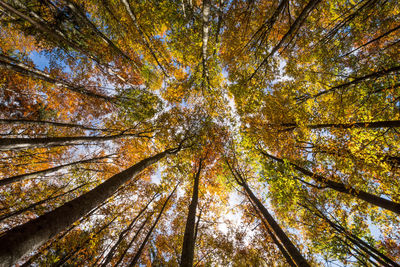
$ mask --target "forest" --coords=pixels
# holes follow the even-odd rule
[[[179,266],[183,267],[222,266],[400,266],[400,1],[393,0],[0,0],[0,266]]]

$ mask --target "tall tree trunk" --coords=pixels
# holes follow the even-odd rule
[[[277,238],[273,232],[271,231],[270,227],[265,221],[262,217],[259,210],[251,200],[250,202],[260,219],[265,229],[268,233],[271,238],[281,252],[284,257],[289,265],[293,267],[294,267],[298,266],[295,264],[290,256],[279,240]]]
[[[73,128],[80,129],[93,131],[112,132],[112,130],[103,128],[95,128],[79,124],[72,123],[58,122],[49,121],[41,120],[18,119],[17,119],[0,119],[0,124],[22,124],[31,125],[29,124],[36,125],[44,125],[70,128],[75,129]]]
[[[194,182],[193,186],[192,199],[189,208],[185,229],[183,241],[181,258],[180,267],[192,267],[193,265],[194,254],[195,244],[195,231],[196,217],[196,213],[198,202],[199,180],[202,167],[202,163],[203,159],[201,158],[199,162],[198,170],[194,177]]]
[[[45,214],[37,218],[19,226],[13,228],[0,237],[0,266],[9,266],[16,263],[22,257],[26,255],[57,234],[86,214],[91,210],[109,198],[120,187],[138,174],[147,167],[155,163],[169,154],[174,154],[178,152],[180,147],[173,149],[168,149],[151,157],[144,159],[131,167],[113,176],[95,188],[77,198],[68,202],[52,211]]]
[[[254,203],[254,204],[259,210],[277,237],[285,248],[288,253],[296,264],[297,266],[302,267],[308,267],[310,266],[300,252],[275,220],[270,214],[269,212],[257,197],[253,193],[240,173],[231,167],[229,163],[227,162],[233,176],[240,186],[241,185],[243,187],[249,200]]]
[[[355,189],[348,185],[328,179],[320,175],[314,173],[293,163],[289,162],[289,163],[295,170],[299,171],[305,175],[310,177],[316,181],[323,184],[327,187],[340,192],[350,195],[354,197],[365,201],[371,204],[398,214],[400,214],[400,204],[380,197],[366,192],[364,191]],[[285,162],[281,159],[271,155],[263,151],[261,151],[262,154],[272,159],[281,163]]]
[[[0,186],[2,186],[20,181],[28,179],[31,179],[36,177],[50,174],[60,170],[67,167],[80,164],[88,163],[103,159],[108,158],[113,154],[105,156],[85,160],[77,161],[71,163],[65,164],[51,168],[34,172],[25,174],[18,175],[10,177],[0,180]]]
[[[127,252],[134,242],[139,235],[141,231],[150,219],[152,217],[153,213],[150,213],[142,223],[139,228],[136,232],[135,234],[130,241],[125,249],[121,254],[118,261],[114,264],[114,266],[118,266],[121,263]]]
[[[318,97],[325,94],[337,91],[337,90],[344,89],[352,85],[356,85],[362,82],[372,79],[374,79],[386,76],[392,73],[395,73],[400,71],[400,66],[394,66],[387,69],[386,69],[378,71],[362,76],[353,78],[353,80],[349,82],[347,82],[334,86],[329,89],[325,90],[313,95],[306,94],[298,97],[295,99],[299,101],[299,102],[303,102],[309,99]]]
[[[313,129],[336,128],[340,129],[359,128],[373,129],[380,128],[396,128],[400,127],[400,120],[392,120],[388,121],[381,121],[365,122],[343,123],[332,123],[314,124],[310,124],[305,126],[306,128]],[[290,127],[285,129],[279,130],[282,132],[286,131],[290,131],[298,127],[298,125],[293,123],[286,123],[282,124],[272,125],[270,126]]]
[[[210,86],[209,81],[209,74],[207,64],[207,59],[208,57],[207,52],[208,48],[209,32],[210,26],[209,28],[210,6],[210,0],[203,0],[202,13],[202,55],[203,75],[203,79],[207,81],[208,87]]]
[[[253,73],[248,80],[249,81],[253,78],[261,67],[267,63],[269,58],[273,56],[282,46],[287,40],[295,35],[301,26],[302,26],[309,14],[317,5],[321,0],[310,0],[296,19],[291,26],[288,31],[281,39],[277,45],[276,45],[262,62],[256,69]]]
[[[146,205],[145,207],[140,210],[138,214],[134,217],[130,224],[120,233],[118,239],[106,256],[105,260],[101,265],[102,267],[106,267],[109,262],[111,261],[114,254],[114,252],[122,241],[133,227],[138,218],[146,211],[148,207],[155,198],[157,197],[158,193],[156,193],[150,200]]]
[[[166,206],[168,202],[178,187],[179,183],[178,183],[173,190],[164,203],[155,221],[149,230],[141,245],[136,253],[134,257],[128,266],[133,267],[136,265],[142,253],[145,246],[153,231],[161,217]]]
[[[130,4],[129,4],[128,0],[122,0],[123,5],[124,5],[127,12],[128,12],[129,16],[134,24],[141,37],[143,42],[156,62],[158,66],[159,66],[163,73],[166,77],[169,77],[167,73],[162,65],[158,59],[150,43],[147,39],[145,34],[142,30],[136,18],[136,16],[132,9]]]
[[[58,86],[66,88],[72,91],[80,94],[98,99],[105,100],[111,102],[115,100],[115,98],[103,95],[98,94],[90,91],[81,86],[77,86],[65,80],[51,77],[50,75],[44,72],[33,67],[27,65],[21,62],[19,62],[0,53],[0,67],[11,70],[20,74],[34,79],[38,79]]]
[[[340,233],[344,235],[345,238],[358,247],[363,251],[373,258],[378,262],[384,265],[393,266],[400,266],[400,265],[396,263],[385,255],[380,252],[376,249],[358,237],[347,230],[342,226],[336,223],[331,220],[321,211],[315,207],[315,211],[306,205],[299,203],[299,205],[303,207],[309,211],[315,216],[319,217],[329,224],[333,229]]]
[[[52,195],[49,197],[40,201],[36,202],[21,209],[8,213],[4,215],[0,216],[0,222],[10,217],[18,215],[28,210],[34,209],[36,207],[51,200],[53,200],[61,197],[79,189],[91,183],[87,182],[74,188],[67,191],[56,196]]]
[[[55,146],[76,145],[82,144],[82,142],[90,142],[95,141],[99,142],[113,140],[125,137],[140,137],[140,134],[116,134],[118,135],[104,136],[83,136],[61,137],[54,137],[32,138],[0,138],[0,151],[16,150],[23,149],[39,147],[51,147]]]

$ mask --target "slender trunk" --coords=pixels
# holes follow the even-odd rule
[[[146,217],[146,218],[140,226],[138,230],[137,230],[135,234],[132,238],[127,246],[121,255],[119,259],[115,264],[114,266],[116,267],[117,266],[121,263],[127,252],[132,245],[133,243],[139,235],[141,231],[149,220],[151,218],[152,214]]]
[[[337,91],[337,90],[344,89],[352,85],[356,85],[360,83],[365,81],[382,77],[386,76],[390,74],[395,73],[400,71],[400,66],[394,66],[390,68],[378,71],[368,74],[364,76],[358,77],[353,78],[353,80],[349,82],[347,82],[334,86],[327,90],[325,90],[313,95],[308,95],[306,94],[296,98],[297,101],[303,102],[309,99],[318,97],[325,94]]]
[[[301,267],[310,266],[300,252],[275,220],[269,212],[261,202],[254,194],[249,187],[244,179],[238,171],[232,169],[228,162],[227,162],[233,176],[236,180],[244,189],[248,197],[254,204],[259,210],[277,237],[285,248],[288,253],[296,264],[297,266]]]
[[[13,0],[21,7],[22,7],[29,12],[30,16],[27,15],[19,11],[12,6],[0,0],[0,6],[2,7],[10,13],[19,17],[24,20],[28,22],[35,28],[40,32],[47,35],[51,41],[56,42],[63,47],[67,46],[85,55],[99,65],[105,67],[108,73],[116,77],[124,83],[128,82],[122,77],[113,71],[109,64],[102,62],[89,51],[88,51],[80,45],[72,41],[62,33],[59,29],[55,29],[50,26],[46,25],[46,21],[45,21],[37,14],[24,5],[21,1],[17,0]]]
[[[2,67],[11,70],[20,74],[34,79],[38,79],[58,86],[66,88],[72,91],[80,94],[98,99],[105,100],[111,102],[115,100],[113,97],[106,96],[95,93],[83,88],[82,86],[77,86],[65,80],[61,79],[54,78],[45,72],[44,72],[8,57],[3,54],[0,54],[0,67]]]
[[[256,69],[253,73],[248,80],[249,81],[253,78],[261,67],[267,63],[269,58],[273,56],[282,46],[288,39],[296,34],[299,29],[303,24],[310,13],[317,5],[321,0],[310,0],[306,6],[305,6],[300,14],[296,19],[284,36],[283,36],[279,42],[271,51],[268,55]]]
[[[146,205],[146,206],[139,211],[139,212],[133,219],[126,229],[122,231],[119,235],[118,239],[106,256],[105,260],[101,265],[102,267],[106,267],[109,262],[111,261],[113,256],[114,256],[114,252],[122,241],[133,227],[138,218],[146,211],[148,207],[158,194],[156,193],[150,200]]]
[[[109,132],[113,130],[111,130],[103,128],[97,128],[89,127],[84,125],[72,123],[58,122],[39,120],[19,119],[0,119],[0,124],[23,124],[44,125],[62,127],[70,128],[74,128],[86,130],[95,131]]]
[[[296,170],[304,174],[305,175],[310,177],[316,181],[323,184],[327,187],[340,192],[350,195],[354,197],[365,201],[371,204],[398,214],[400,214],[400,204],[380,197],[366,192],[364,191],[351,188],[351,186],[338,182],[328,179],[320,175],[314,173],[293,163],[289,162],[290,165]],[[263,151],[261,151],[262,154],[272,159],[281,163],[285,162],[281,159],[271,155]]]
[[[35,178],[35,177],[47,175],[55,172],[67,167],[80,164],[88,163],[103,159],[108,158],[113,154],[105,156],[85,160],[77,161],[70,163],[51,168],[34,172],[10,177],[0,180],[0,187],[9,184],[21,181],[23,180]]]
[[[339,129],[362,128],[370,129],[385,128],[396,128],[400,127],[400,120],[392,120],[388,121],[381,121],[365,122],[343,123],[332,123],[314,124],[310,124],[305,126],[306,128],[313,129],[337,128]],[[298,127],[298,125],[293,123],[286,123],[282,124],[274,125],[272,126],[290,127],[282,130],[280,130],[281,132],[290,131]]]
[[[135,134],[116,134],[118,135],[104,136],[83,136],[61,137],[53,137],[31,138],[0,138],[0,151],[16,150],[40,147],[49,147],[71,145],[79,145],[83,142],[90,142],[94,141],[99,142],[113,140],[125,137],[138,137],[141,135]]]
[[[178,184],[177,184],[174,189],[168,197],[164,203],[155,221],[149,230],[141,245],[136,253],[134,257],[128,266],[132,267],[136,265],[142,253],[145,246],[153,231],[161,217],[166,206],[168,202],[178,187]]]
[[[395,263],[395,262],[361,239],[347,230],[342,226],[336,223],[331,220],[324,214],[321,211],[314,207],[316,209],[315,211],[306,205],[301,204],[299,205],[303,207],[309,211],[314,215],[322,219],[330,225],[334,229],[338,232],[344,235],[345,238],[358,247],[363,251],[373,258],[378,262],[384,265],[395,266],[400,266],[400,265]]]
[[[138,174],[147,167],[153,164],[168,155],[173,154],[178,152],[180,148],[168,149],[151,157],[144,159],[131,167],[113,176],[95,188],[77,198],[68,202],[52,211],[45,214],[37,218],[19,226],[13,228],[0,237],[0,258],[1,266],[9,266],[16,263],[22,257],[28,254],[55,235],[63,230],[86,214],[95,207],[108,199],[119,188]]]
[[[254,209],[261,220],[264,227],[268,234],[281,252],[284,257],[289,265],[293,267],[295,267],[297,266],[293,261],[289,254],[271,230],[270,227],[265,221],[262,217],[259,210],[251,200],[250,202]]]
[[[203,159],[200,159],[197,173],[195,174],[194,179],[192,198],[189,208],[185,229],[182,248],[180,267],[192,267],[193,265],[194,254],[195,244],[195,231],[196,217],[196,213],[198,202],[199,180],[202,167],[202,163]]]
[[[139,69],[139,66],[125,53],[117,46],[105,35],[88,19],[86,15],[86,11],[81,9],[81,8],[71,1],[70,0],[66,0],[67,4],[67,5],[79,19],[95,33],[104,42],[117,54],[121,56],[126,60],[131,63],[133,63],[136,68]]]
[[[52,263],[52,266],[55,267],[61,266],[65,263],[73,256],[78,252],[89,242],[95,237],[99,234],[104,230],[110,226],[120,215],[119,213],[118,215],[114,216],[114,218],[109,222],[104,225],[99,229],[96,231],[95,231],[93,235],[89,235],[89,237],[87,238],[80,244],[71,252],[65,255],[55,263]]]
[[[169,77],[164,68],[158,59],[150,43],[148,42],[144,32],[142,30],[130,5],[128,1],[126,0],[122,0],[122,2],[126,9],[130,17],[141,37],[143,42],[155,60],[157,64],[160,68],[165,76],[168,77]]]
[[[210,0],[203,0],[202,15],[202,24],[203,22],[202,31],[202,57],[203,73],[203,77],[207,82],[208,86],[210,86],[209,83],[209,79],[207,63],[207,53],[208,47],[209,31],[210,27],[209,26],[210,6]]]

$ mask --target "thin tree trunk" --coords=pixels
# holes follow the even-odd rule
[[[265,219],[271,227],[271,228],[287,251],[297,266],[302,267],[310,266],[300,252],[275,220],[261,202],[254,194],[249,187],[244,179],[239,172],[233,169],[228,162],[227,162],[233,176],[240,186],[241,185],[243,187],[248,197],[257,207]]]
[[[0,67],[2,67],[11,70],[20,74],[34,79],[38,79],[58,86],[66,88],[74,92],[91,97],[112,102],[115,100],[113,97],[102,95],[95,93],[83,88],[82,86],[77,86],[65,80],[51,77],[50,75],[42,71],[10,58],[3,54],[0,54]]]
[[[135,234],[132,238],[127,246],[121,255],[119,259],[115,264],[114,266],[116,267],[117,266],[121,263],[127,252],[132,245],[133,243],[139,235],[141,231],[149,220],[151,218],[152,214],[152,212],[150,215],[146,217],[146,218],[140,226],[138,230],[137,230]]]
[[[342,226],[336,223],[331,220],[321,211],[314,207],[316,211],[313,210],[309,207],[305,205],[299,203],[299,205],[303,207],[309,211],[316,216],[322,219],[330,225],[334,229],[345,236],[345,238],[358,247],[363,251],[380,263],[384,265],[395,266],[400,266],[400,265],[396,263],[385,255],[380,252],[358,237],[347,230]]]
[[[283,36],[279,42],[271,51],[268,55],[256,69],[253,73],[248,80],[249,81],[255,76],[258,71],[263,65],[267,63],[268,59],[274,55],[290,37],[294,36],[305,21],[309,14],[317,5],[321,0],[310,0],[306,6],[305,6],[300,14],[296,19],[289,29],[287,33]]]
[[[295,170],[299,171],[305,175],[310,177],[316,181],[323,184],[327,187],[340,192],[350,195],[354,197],[365,201],[371,204],[398,214],[400,214],[400,204],[380,197],[366,192],[364,191],[351,188],[351,186],[338,182],[330,180],[320,175],[314,173],[293,163],[289,162],[289,163]],[[271,155],[263,151],[261,151],[262,154],[272,159],[281,163],[285,162],[281,159]]]
[[[297,266],[293,261],[289,254],[271,230],[270,227],[265,221],[262,217],[259,210],[251,200],[250,202],[260,219],[265,229],[268,233],[271,238],[281,252],[284,257],[289,265],[293,267],[295,267]]]
[[[134,257],[128,266],[133,267],[136,265],[142,253],[145,246],[153,231],[161,217],[166,206],[168,202],[178,187],[179,183],[178,183],[173,190],[164,203],[155,221],[149,230],[141,245],[136,253]]]
[[[86,15],[86,11],[81,9],[82,8],[78,6],[70,0],[66,0],[67,4],[68,7],[80,18],[83,23],[87,26],[99,37],[107,44],[108,44],[115,53],[120,55],[121,56],[126,60],[131,63],[133,63],[136,68],[139,69],[139,67],[135,61],[134,61],[124,52],[117,46],[105,35],[88,19]]]
[[[196,213],[198,202],[199,180],[202,167],[202,163],[203,159],[201,158],[199,162],[198,170],[194,177],[194,181],[193,188],[192,198],[191,202],[189,206],[187,219],[185,229],[183,240],[180,267],[192,267],[193,265],[194,254],[195,244],[195,233],[196,217]]]
[[[126,236],[127,234],[133,227],[138,218],[146,211],[148,207],[158,194],[157,192],[150,200],[146,205],[146,206],[139,211],[139,212],[133,219],[126,229],[122,231],[119,235],[118,239],[106,256],[105,260],[101,265],[102,267],[106,267],[109,262],[111,261],[114,254],[114,252],[122,241]]]
[[[114,154],[110,154],[110,155],[85,160],[77,161],[70,163],[51,168],[34,172],[25,174],[18,175],[10,177],[0,180],[0,187],[9,184],[21,181],[23,180],[35,178],[35,177],[47,175],[55,172],[67,167],[80,164],[88,163],[107,158]]]
[[[142,30],[131,7],[128,1],[126,0],[122,0],[122,2],[126,9],[130,17],[141,37],[143,42],[155,60],[157,64],[160,68],[165,76],[168,77],[169,77],[164,68],[158,59],[155,53],[152,48],[151,44],[147,41],[145,34]]]
[[[303,102],[309,99],[318,97],[325,94],[337,91],[337,90],[344,89],[352,85],[356,85],[362,82],[372,79],[374,79],[386,76],[390,74],[395,73],[400,71],[400,66],[394,66],[390,68],[378,71],[359,77],[355,77],[352,81],[343,83],[332,87],[330,89],[322,91],[316,94],[312,95],[308,95],[306,94],[296,98],[299,102]]]
[[[207,63],[207,59],[208,57],[207,52],[208,48],[209,32],[210,26],[209,28],[210,7],[210,0],[203,0],[202,15],[202,55],[203,75],[203,79],[205,79],[208,85],[209,86],[210,86],[209,81],[209,77]]]
[[[370,129],[385,128],[396,128],[400,127],[400,120],[393,120],[389,121],[381,121],[365,122],[343,123],[332,123],[314,124],[310,124],[305,126],[306,128],[313,129],[337,128],[339,129],[362,128]],[[293,123],[283,123],[285,124],[273,125],[274,126],[275,126],[290,127],[285,129],[280,130],[280,132],[290,131],[298,127],[298,125]]]
[[[95,188],[77,198],[68,202],[52,211],[41,216],[22,225],[13,228],[0,237],[0,258],[1,266],[9,266],[16,263],[21,257],[25,256],[58,233],[62,231],[67,227],[86,214],[95,207],[108,199],[120,187],[138,174],[143,170],[168,155],[177,153],[181,147],[173,149],[168,149],[151,157],[144,159],[131,167],[113,176]]]
[[[82,129],[85,130],[96,131],[109,132],[113,130],[111,130],[103,128],[97,128],[89,127],[84,125],[72,123],[58,122],[39,120],[19,119],[0,119],[0,124],[25,124],[44,125],[61,127]]]
[[[57,267],[62,265],[65,263],[73,256],[78,252],[91,240],[99,234],[104,230],[110,226],[120,215],[119,213],[118,215],[114,216],[114,218],[109,222],[104,225],[99,229],[96,231],[95,231],[93,235],[89,235],[89,237],[87,238],[80,244],[76,247],[75,247],[73,251],[65,255],[60,259],[57,262],[53,263],[52,264],[53,267]]]
[[[118,135],[104,136],[83,136],[61,137],[54,137],[32,138],[0,138],[0,151],[16,150],[23,149],[41,147],[66,146],[64,145],[79,145],[83,142],[90,142],[94,141],[99,142],[113,140],[126,137],[140,137],[140,134],[116,134]]]

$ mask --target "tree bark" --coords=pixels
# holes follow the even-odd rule
[[[153,231],[161,217],[166,206],[168,202],[178,187],[179,184],[177,184],[174,189],[168,197],[164,203],[155,221],[149,230],[145,238],[141,244],[141,245],[136,253],[134,257],[128,266],[133,267],[136,265],[142,253],[145,246]]]
[[[38,79],[58,86],[66,88],[72,91],[80,94],[98,99],[105,100],[111,102],[115,101],[115,98],[95,93],[83,88],[82,86],[77,86],[65,80],[51,77],[50,75],[44,72],[8,57],[6,55],[0,54],[0,67],[11,70],[20,74],[34,79]]]
[[[49,147],[71,145],[78,145],[83,143],[81,142],[90,142],[94,141],[99,142],[113,140],[125,137],[140,137],[140,134],[116,134],[118,135],[104,136],[83,136],[61,137],[54,137],[32,138],[0,138],[0,151],[4,151],[26,149],[30,148],[43,147]]]
[[[138,230],[137,230],[135,234],[132,238],[127,246],[121,255],[119,259],[115,264],[114,266],[118,266],[121,263],[127,252],[133,243],[139,235],[141,231],[149,220],[151,218],[152,214],[152,212],[150,215],[146,217],[146,218],[140,226]]]
[[[296,170],[304,174],[305,175],[310,177],[316,181],[323,184],[327,187],[340,192],[350,195],[354,197],[365,201],[371,204],[379,207],[393,212],[400,215],[400,204],[380,197],[366,192],[364,191],[351,188],[351,186],[338,182],[328,179],[320,175],[314,173],[293,163],[289,162],[290,165]],[[281,159],[271,155],[263,151],[261,151],[262,154],[272,159],[281,163],[285,162]]]
[[[383,121],[365,122],[343,123],[332,123],[314,124],[310,124],[305,126],[306,128],[313,129],[337,128],[339,129],[362,128],[370,129],[385,128],[396,128],[400,127],[400,120],[393,120],[389,121]],[[273,125],[275,126],[290,127],[285,129],[280,130],[280,132],[290,131],[296,128],[298,128],[298,125],[294,123],[283,123],[285,124]]]
[[[68,202],[52,211],[45,214],[37,218],[19,226],[13,228],[0,237],[0,266],[9,266],[14,264],[22,257],[26,255],[63,230],[97,206],[108,199],[118,188],[134,177],[147,167],[155,163],[169,154],[174,154],[178,152],[180,147],[173,149],[168,149],[151,157],[144,159],[131,167],[113,176],[98,186],[88,192],[73,200]]]
[[[0,187],[9,184],[17,182],[28,179],[31,179],[36,177],[45,175],[53,173],[67,167],[80,164],[89,163],[98,160],[104,159],[109,157],[112,155],[106,155],[108,156],[98,157],[94,158],[85,160],[77,161],[70,163],[51,168],[34,172],[10,177],[0,180]]]
[[[271,227],[271,228],[286,250],[298,267],[303,267],[311,267],[310,266],[300,252],[275,220],[270,214],[269,212],[261,202],[254,194],[251,190],[246,182],[240,173],[232,168],[228,162],[227,162],[233,176],[240,186],[241,185],[243,187],[249,200],[253,202],[254,204],[259,210],[265,219]]]
[[[148,207],[158,194],[154,194],[154,195],[146,205],[144,208],[142,208],[139,212],[133,219],[126,229],[123,230],[119,235],[118,239],[106,256],[105,260],[101,265],[102,267],[106,267],[107,265],[112,259],[115,250],[126,236],[127,234],[133,227],[138,218],[146,211]]]
[[[301,26],[302,26],[309,14],[317,5],[321,0],[310,0],[304,8],[300,14],[293,23],[286,34],[282,37],[278,44],[274,47],[268,55],[256,69],[253,73],[248,80],[249,81],[253,78],[261,67],[267,63],[269,58],[273,56],[282,46],[287,40],[289,38],[295,35]]]
[[[189,208],[185,229],[182,248],[180,267],[192,267],[193,265],[194,254],[195,244],[195,233],[196,217],[196,213],[198,202],[199,180],[202,167],[202,163],[203,159],[201,158],[199,162],[198,170],[194,177],[194,182],[193,186],[192,199]]]
[[[265,229],[268,233],[271,238],[281,252],[284,257],[289,265],[293,267],[295,267],[297,266],[293,261],[289,254],[271,230],[270,227],[265,221],[262,217],[259,210],[251,200],[250,202],[263,224]]]

